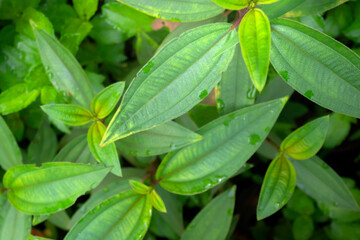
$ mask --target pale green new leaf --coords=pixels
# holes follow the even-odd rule
[[[360,57],[348,48],[339,42],[313,29],[294,21],[283,19],[279,19],[272,22],[272,32],[271,63],[286,82],[297,91],[306,97],[318,104],[333,111],[357,117],[360,117]]]
[[[74,9],[75,9],[79,17],[85,20],[89,20],[95,13],[97,9],[99,0],[73,0]]]
[[[14,167],[8,170],[5,174],[3,180],[4,187],[7,188],[7,195],[8,199],[13,206],[19,210],[26,213],[36,215],[52,213],[59,211],[72,205],[78,197],[97,186],[111,169],[100,166],[95,166],[70,163],[44,163],[40,168],[33,165],[23,165]]]
[[[14,166],[21,165],[22,163],[22,157],[20,149],[13,134],[2,117],[1,115],[0,117],[0,166],[5,170],[6,170]]]
[[[304,2],[306,0],[282,0],[270,5],[263,5],[259,6],[265,13],[268,17],[271,20],[281,16],[285,14],[298,6]]]
[[[244,17],[241,22],[239,28],[239,34],[240,44],[243,56],[251,77],[253,83],[256,88],[261,92],[265,86],[269,67],[270,55],[271,35],[270,24],[269,20],[263,11],[257,8],[253,8]]]
[[[283,98],[241,109],[217,119],[201,128],[198,132],[204,137],[203,140],[177,151],[169,153],[162,161],[156,173],[156,179],[160,181],[160,185],[167,190],[174,193],[188,195],[203,192],[219,184],[230,177],[237,172],[259,147],[268,134],[286,102],[287,98]]]
[[[216,4],[226,9],[235,10],[239,10],[245,8],[249,6],[249,0],[213,0]]]
[[[294,191],[296,184],[296,173],[294,168],[289,160],[282,154],[281,154],[273,160],[267,170],[262,186],[258,204],[257,209],[257,219],[260,220],[265,218],[273,214],[283,207],[288,201],[291,197]]]
[[[281,144],[280,149],[284,152],[289,155],[293,158],[298,160],[302,160],[307,159],[315,155],[321,148],[325,140],[327,131],[329,126],[329,116],[325,116],[312,121],[301,127],[297,129],[285,138]]]
[[[166,213],[167,211],[164,203],[162,199],[155,190],[156,189],[152,189],[150,193],[150,198],[152,206],[159,211],[163,213]]]
[[[125,137],[140,131],[146,130],[175,118],[185,113],[207,96],[207,95],[220,79],[222,73],[227,67],[229,61],[233,55],[233,48],[215,57],[224,45],[229,41],[236,37],[235,30],[231,31],[231,25],[226,23],[218,23],[216,24],[209,24],[187,31],[178,38],[173,40],[163,47],[140,71],[127,90],[120,107],[111,121],[102,141],[103,145]]]
[[[149,195],[142,195],[138,194],[132,190],[124,192],[106,200],[92,210],[77,223],[66,236],[64,240],[87,240],[110,239],[126,240],[135,239],[142,239],[144,236],[149,226],[152,212],[152,208]]]
[[[349,0],[305,0],[305,1],[290,12],[285,15],[287,17],[295,17],[311,15],[320,14],[324,12],[348,1]]]
[[[53,118],[66,124],[74,126],[78,126],[86,124],[94,120],[95,120],[95,118],[91,113],[90,111],[83,107],[77,105],[65,104],[51,104],[47,105],[43,105],[41,106],[42,110],[52,118]]]
[[[279,1],[281,0],[255,0],[254,2],[257,4],[271,4]]]
[[[133,180],[129,180],[130,185],[134,191],[140,194],[145,194],[149,193],[151,189],[150,187],[146,185],[141,182]]]

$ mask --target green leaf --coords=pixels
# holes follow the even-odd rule
[[[325,202],[335,206],[347,209],[359,211],[359,207],[356,202],[354,198],[351,194],[348,188],[341,178],[333,169],[317,156],[311,158],[303,161],[297,161],[293,160],[291,161],[296,171],[297,175],[297,186],[303,191],[310,196],[318,201]]]
[[[308,216],[300,216],[295,219],[295,220],[292,227],[293,235],[295,240],[305,240],[310,239],[314,232],[314,222],[312,218]]]
[[[293,158],[298,160],[302,160],[307,159],[315,155],[321,148],[325,140],[327,131],[329,126],[329,116],[325,116],[312,121],[294,131],[283,140],[280,147],[282,151],[289,155]]]
[[[33,30],[35,35],[37,44],[41,58],[43,64],[51,82],[58,91],[64,91],[68,95],[72,96],[77,102],[86,107],[89,106],[94,94],[88,78],[81,66],[73,55],[53,37],[49,35],[44,31],[33,26]]]
[[[290,86],[303,95],[318,104],[333,111],[357,117],[360,117],[360,86],[358,82],[360,75],[360,57],[339,42],[313,29],[294,21],[283,19],[279,19],[272,22],[272,33],[271,62],[277,71]]]
[[[287,17],[297,17],[302,16],[319,14],[324,12],[348,1],[349,0],[305,0],[305,1],[290,12],[285,15]]]
[[[9,20],[18,18],[22,11],[23,12],[27,7],[31,7],[35,8],[39,5],[40,1],[41,0],[25,0],[27,1],[21,0],[2,0],[0,6],[0,19],[5,20]]]
[[[151,188],[150,187],[146,185],[141,182],[133,180],[129,180],[130,185],[134,191],[140,194],[143,194],[144,195],[150,192]]]
[[[296,184],[296,173],[294,168],[289,160],[282,153],[272,161],[266,173],[262,186],[258,204],[257,209],[257,219],[260,220],[265,218],[273,214],[283,207],[288,201],[291,197],[294,191]]]
[[[194,123],[199,127],[201,127],[216,119],[220,117],[220,114],[219,114],[217,109],[216,106],[203,104],[200,103],[193,107],[187,114]],[[197,127],[196,130],[198,129]]]
[[[265,13],[268,17],[271,20],[281,16],[295,8],[304,2],[306,0],[282,0],[270,5],[263,5],[259,6]]]
[[[241,109],[217,119],[201,128],[198,132],[204,137],[203,140],[177,151],[169,153],[162,161],[156,173],[156,178],[162,187],[171,192],[175,193],[188,195],[203,192],[217,185],[230,177],[238,171],[260,146],[272,127],[288,98],[284,98],[268,102]]]
[[[118,110],[109,125],[102,141],[102,144],[106,144],[140,131],[146,130],[177,117],[185,113],[206,97],[206,96],[221,78],[221,73],[226,69],[227,65],[233,54],[232,50],[227,51],[215,57],[214,57],[222,47],[224,45],[235,37],[235,31],[227,32],[231,29],[231,25],[226,23],[218,23],[216,24],[209,24],[187,31],[178,38],[171,41],[158,52],[142,69],[126,91],[125,96]]]
[[[22,157],[20,149],[17,144],[16,140],[13,135],[11,131],[8,127],[6,123],[0,115],[0,140],[1,138],[0,145],[0,164],[3,169],[6,170],[14,166],[21,165],[22,163]]]
[[[152,189],[150,193],[150,198],[152,206],[159,211],[165,213],[167,212],[165,205],[162,199],[157,193],[155,190],[156,189]]]
[[[247,0],[213,0],[213,2],[214,2],[223,8],[233,10],[239,10],[245,8],[249,6],[249,1]]]
[[[156,50],[159,46],[159,44],[148,34],[141,30],[139,30],[136,36],[135,49],[138,62],[142,65],[145,65],[148,60],[154,55]]]
[[[207,19],[217,15],[221,13],[224,9],[212,2],[212,0],[191,0],[187,1],[177,0],[154,0],[150,1],[146,0],[117,0],[124,4],[134,8],[142,12],[154,17],[171,21],[176,22],[193,22]]]
[[[99,0],[73,0],[73,4],[76,11],[79,17],[85,20],[89,20],[95,13],[98,7],[98,4]]]
[[[92,112],[97,118],[102,119],[108,116],[112,111],[114,109],[122,94],[125,86],[125,82],[119,82],[111,85],[104,89],[99,93],[95,96],[91,103],[91,110]]]
[[[3,179],[4,187],[7,188],[7,195],[10,202],[14,207],[23,212],[36,215],[57,212],[72,205],[78,197],[97,186],[111,169],[100,166],[95,166],[70,163],[45,163],[40,167],[35,167],[35,165],[24,165],[13,167],[6,172]]]
[[[271,4],[279,1],[281,0],[255,0],[254,2],[257,4]]]
[[[199,212],[196,216],[190,223],[187,227],[186,230],[182,236],[181,240],[190,240],[199,239],[214,240],[225,239],[229,230],[234,209],[235,205],[235,196],[236,188],[235,186],[224,192],[215,198]]]
[[[157,155],[169,152],[183,147],[198,141],[202,139],[202,136],[185,128],[178,124],[172,121],[170,121],[153,128],[146,131],[140,132],[120,140],[116,142],[118,147],[123,151],[124,151],[131,155],[140,156],[150,156]]]
[[[99,121],[95,121],[91,126],[89,129],[87,137],[89,148],[91,152],[98,162],[102,163],[106,166],[108,167],[112,167],[112,168],[111,172],[116,175],[118,176],[122,176],[120,164],[119,157],[117,153],[116,147],[114,143],[112,143],[106,146],[102,147],[99,145],[102,138],[106,129],[106,128],[103,123]]]
[[[240,44],[243,56],[251,77],[253,83],[256,88],[261,92],[265,86],[269,67],[270,56],[271,34],[270,25],[269,20],[263,11],[259,9],[255,8],[249,11],[244,17],[241,22],[239,28],[239,34]]]
[[[332,149],[340,145],[346,138],[349,135],[351,127],[351,123],[356,123],[356,119],[340,114],[336,113],[335,113],[334,113],[330,115],[329,128],[327,132],[326,138],[324,143],[324,147]]]
[[[123,192],[111,198],[106,200],[92,210],[77,223],[66,236],[64,240],[95,240],[108,238],[109,239],[127,240],[132,239],[142,239],[144,236],[149,226],[150,222],[152,209],[149,195],[140,195],[132,190]]]
[[[77,105],[65,104],[50,104],[48,105],[43,105],[41,106],[42,110],[52,118],[53,118],[69,125],[78,126],[86,124],[96,119],[94,117],[90,111],[83,107]]]

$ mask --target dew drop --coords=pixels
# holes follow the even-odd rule
[[[199,95],[200,100],[201,99],[204,99],[208,94],[207,90],[203,90]]]
[[[275,205],[275,208],[279,208],[280,206],[280,204],[279,203],[275,203],[274,207]]]
[[[247,98],[251,100],[255,99],[257,95],[257,91],[255,87],[256,86],[252,86],[248,91],[247,94]]]
[[[146,154],[145,152],[146,155],[150,155],[151,150],[150,152],[150,150],[146,150]]]
[[[282,78],[287,82],[288,82],[288,71],[280,71],[279,73]]]
[[[145,67],[144,67],[142,71],[146,74],[146,73],[150,72],[150,71],[154,65],[155,64],[151,61],[149,61]]]
[[[250,144],[254,145],[260,142],[261,141],[260,136],[256,134],[252,134],[249,138],[249,140],[248,140]]]
[[[54,77],[52,72],[48,72],[48,75],[49,79],[53,79],[53,77]]]
[[[225,105],[222,99],[216,99],[216,105],[218,110],[223,110],[225,107]]]
[[[171,150],[175,150],[176,149],[176,145],[172,143],[172,144],[169,145],[169,146]]]
[[[270,131],[270,127],[266,127],[265,130],[265,132],[269,132]]]
[[[311,90],[307,90],[309,91],[305,92],[304,96],[310,99],[314,96],[314,94]]]
[[[223,124],[224,126],[228,127],[229,125],[229,121],[224,121]]]

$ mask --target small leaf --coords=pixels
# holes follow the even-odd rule
[[[133,180],[129,180],[129,182],[131,186],[134,191],[140,194],[144,194],[142,195],[149,193],[151,189],[150,187],[146,185],[141,182]]]
[[[11,131],[8,127],[6,123],[3,119],[1,115],[0,117],[0,166],[5,170],[6,170],[14,166],[21,165],[22,163],[22,157],[20,149]]]
[[[268,19],[264,12],[258,8],[254,8],[249,11],[244,17],[241,22],[239,28],[239,34],[240,44],[243,56],[251,77],[253,83],[256,88],[261,92],[265,86],[267,77],[270,59],[270,53],[271,37],[270,24]]]
[[[161,212],[166,213],[167,211],[164,203],[162,199],[157,193],[154,188],[152,191],[151,189],[150,197],[151,203],[154,208]]]
[[[109,144],[103,147],[100,147],[100,143],[106,128],[103,123],[99,121],[95,121],[91,126],[88,131],[88,135],[87,137],[90,150],[97,161],[104,164],[104,165],[108,167],[112,167],[112,168],[111,172],[118,176],[122,176],[120,164],[119,159],[117,152],[116,147],[114,143]]]
[[[91,112],[83,107],[77,105],[65,104],[48,104],[50,105],[45,105],[41,106],[42,110],[52,118],[72,126],[78,126],[86,124],[96,119],[94,117],[91,113]]]
[[[245,8],[249,6],[249,1],[247,0],[213,0],[213,2],[214,2],[220,6],[226,9],[235,10],[239,10]]]
[[[258,204],[257,209],[257,219],[260,220],[265,218],[273,214],[283,207],[288,201],[291,197],[294,191],[296,184],[296,173],[294,168],[289,160],[282,154],[281,154],[273,160],[270,165],[266,173],[262,186]]]
[[[281,150],[289,155],[293,158],[298,160],[302,160],[307,159],[315,155],[321,148],[325,140],[325,139],[329,124],[329,116],[325,116],[312,121],[294,131],[288,136],[284,140],[281,144]]]
[[[73,4],[76,11],[79,17],[85,20],[89,20],[95,13],[97,9],[99,0],[73,0]]]
[[[102,119],[108,116],[112,111],[114,109],[122,94],[125,86],[125,82],[119,82],[111,85],[104,89],[95,96],[91,103],[91,110],[92,112],[97,118]]]

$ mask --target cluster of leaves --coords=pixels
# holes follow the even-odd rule
[[[360,218],[359,191],[351,180],[345,181],[317,155],[325,156],[344,141],[355,141],[360,138],[358,131],[350,136],[351,125],[360,117],[360,58],[354,50],[360,45],[360,2],[341,0],[136,0],[101,1],[95,0],[2,0],[0,4],[0,115],[0,164],[3,177],[0,199],[0,239],[39,239],[43,237],[73,239],[154,239],[162,237],[170,239],[230,239],[239,219],[234,214],[237,176],[250,177],[256,182],[262,182],[256,213],[258,221],[269,217],[284,207],[283,239],[289,239],[287,225],[293,224],[289,238],[308,239],[313,235],[315,225],[331,220],[331,225],[320,230],[332,239],[356,239]],[[200,212],[191,218],[183,217],[183,208],[200,207]],[[266,223],[261,222],[253,228],[255,238],[263,239],[256,231],[268,232]],[[253,174],[251,168],[269,164],[265,176]],[[308,107],[288,97],[293,95],[301,100],[309,99],[314,112],[308,113]],[[54,226],[65,231],[66,236],[57,235]],[[39,224],[46,226],[44,231],[31,227]],[[260,162],[246,163],[253,156]],[[169,26],[155,30],[157,24]],[[295,120],[302,117],[300,126]]]

